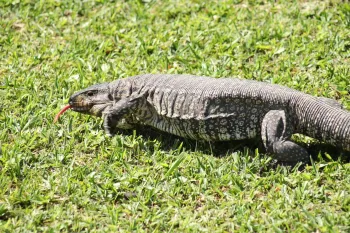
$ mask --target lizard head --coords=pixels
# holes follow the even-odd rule
[[[103,111],[108,107],[113,104],[113,98],[109,91],[108,83],[104,83],[100,84],[97,84],[75,93],[69,98],[69,104],[72,110],[78,112],[91,115],[97,116],[101,116]]]

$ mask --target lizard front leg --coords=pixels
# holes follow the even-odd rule
[[[130,128],[130,125],[128,125],[126,120],[128,116],[136,110],[138,106],[140,106],[142,100],[142,96],[131,97],[133,96],[120,100],[111,107],[102,113],[103,114],[104,124],[103,122],[104,129],[107,135],[111,137],[114,136],[116,127],[121,124],[122,125],[126,127]]]

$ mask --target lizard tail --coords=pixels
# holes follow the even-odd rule
[[[298,128],[297,131],[308,136],[315,138],[345,150],[350,151],[350,112],[334,106],[325,103],[321,101],[316,98],[311,102],[309,97],[307,98],[298,98],[295,105],[294,112],[296,116]]]

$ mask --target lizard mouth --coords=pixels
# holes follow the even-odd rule
[[[76,105],[75,107],[73,104],[71,109],[74,111],[79,112],[87,112],[93,107],[91,106],[78,106]]]
[[[103,111],[106,107],[110,105],[110,103],[95,103],[77,102],[69,102],[73,111],[85,114],[93,115],[97,116],[101,116]]]
[[[79,112],[88,112],[93,106],[93,104],[89,104],[78,102],[69,102],[69,105],[71,105],[71,109],[74,111]]]

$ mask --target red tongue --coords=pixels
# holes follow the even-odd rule
[[[66,106],[60,110],[60,111],[55,117],[53,123],[56,123],[60,116],[61,115],[70,108],[72,108],[72,106],[70,105],[68,105]]]

